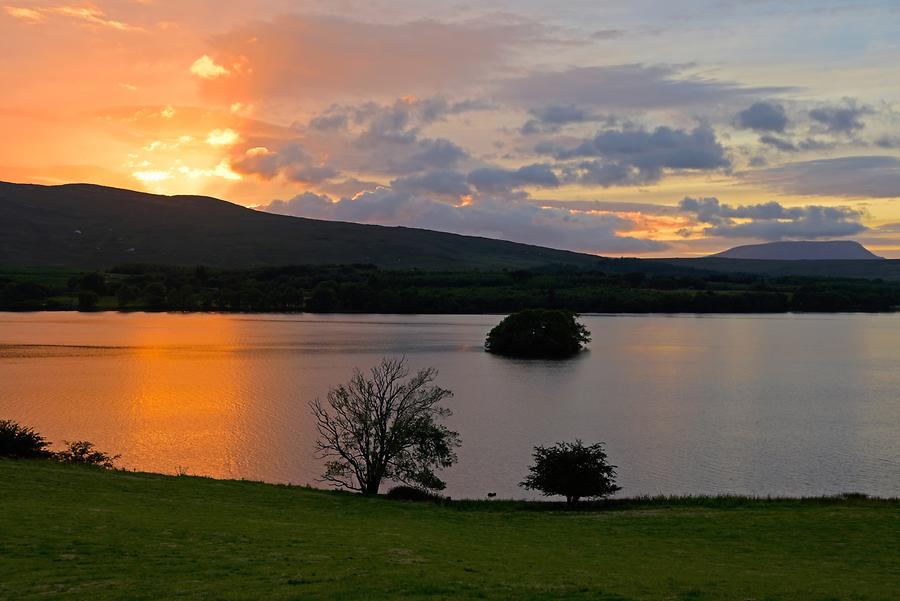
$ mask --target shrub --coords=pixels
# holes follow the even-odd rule
[[[73,441],[75,442],[63,441],[67,449],[53,454],[54,458],[61,463],[87,465],[97,466],[106,469],[113,469],[115,460],[121,456],[119,455],[111,456],[108,454],[95,449],[93,443],[86,441]]]
[[[546,496],[564,495],[568,505],[573,506],[582,498],[604,498],[621,489],[615,485],[616,467],[609,464],[601,442],[586,447],[579,439],[572,443],[561,442],[549,447],[536,446],[533,453],[534,465],[530,467],[530,473],[520,485],[527,489],[538,490]]]
[[[42,436],[29,427],[22,426],[12,420],[0,420],[0,457],[21,459],[44,458],[51,457],[51,452],[46,448],[50,445]]]
[[[441,496],[418,487],[405,485],[399,485],[390,489],[386,496],[391,499],[397,500],[423,502],[428,501],[438,501],[443,500]]]
[[[577,354],[590,339],[590,333],[577,319],[577,314],[562,310],[537,310],[532,309],[518,312],[508,316],[489,332],[485,342],[485,349],[489,352],[501,355],[534,358],[561,358]]]

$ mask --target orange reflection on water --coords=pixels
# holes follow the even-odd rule
[[[235,342],[238,337],[239,323],[222,315],[201,315],[183,316],[185,329],[172,326],[172,315],[161,315],[143,322],[139,328],[130,328],[127,343],[133,350],[125,360],[127,368],[122,370],[125,401],[129,408],[129,423],[124,447],[129,449],[133,461],[143,468],[167,472],[184,471],[195,474],[223,477],[233,474],[236,461],[243,453],[240,420],[247,391],[242,390],[241,368],[246,366],[237,359]],[[191,465],[182,465],[178,457],[191,456]]]

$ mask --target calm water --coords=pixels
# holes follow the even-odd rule
[[[0,314],[0,416],[32,425],[52,441],[90,439],[103,449],[122,454],[121,464],[143,470],[314,484],[320,468],[312,455],[314,434],[306,402],[348,378],[354,366],[370,367],[384,355],[405,354],[413,367],[434,366],[441,370],[438,383],[453,390],[451,427],[462,433],[460,462],[445,474],[451,496],[483,497],[490,490],[508,498],[528,496],[516,486],[526,472],[532,446],[565,439],[605,440],[625,493],[736,493],[801,495],[861,491],[879,495],[900,495],[900,315],[674,316],[584,316],[594,338],[590,351],[568,362],[542,362],[502,359],[482,352],[482,340],[498,316],[278,316],[133,314]]]

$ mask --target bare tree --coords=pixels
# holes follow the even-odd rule
[[[367,374],[357,369],[349,382],[331,389],[324,402],[317,398],[310,405],[320,437],[316,444],[321,457],[328,459],[323,479],[338,486],[371,495],[377,494],[382,481],[387,479],[438,491],[445,488],[445,483],[435,474],[435,470],[449,466],[456,461],[455,448],[459,446],[459,435],[436,422],[452,413],[439,403],[453,394],[449,391],[432,384],[437,374],[434,368],[422,369],[411,377],[404,358],[385,358]]]

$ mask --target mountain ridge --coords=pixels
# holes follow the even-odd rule
[[[722,252],[711,255],[707,258],[741,259],[746,260],[774,260],[797,261],[822,260],[885,260],[867,249],[857,241],[781,241],[758,244],[737,246]]]
[[[125,263],[199,264],[228,267],[270,266],[292,264],[342,264],[367,263],[385,267],[410,268],[527,268],[553,264],[583,266],[594,264],[600,257],[520,243],[420,229],[317,220],[262,212],[212,197],[188,195],[166,196],[89,184],[69,184],[49,186],[0,182],[0,265],[106,268]]]

